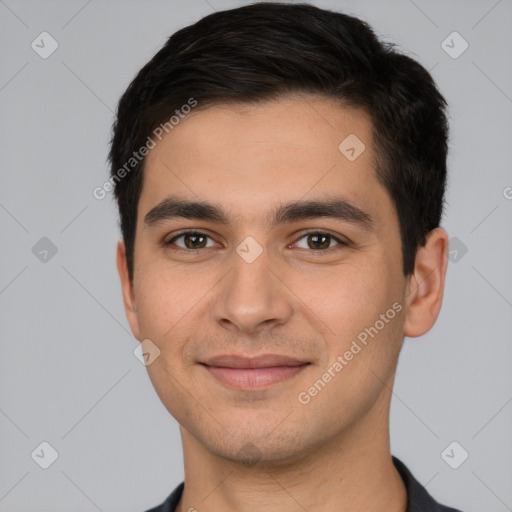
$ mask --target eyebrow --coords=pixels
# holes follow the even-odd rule
[[[373,220],[370,214],[352,204],[349,200],[339,198],[331,198],[305,201],[297,201],[279,205],[268,215],[269,224],[274,227],[280,224],[290,223],[295,221],[318,218],[331,218],[357,225],[366,230],[371,230],[373,226]],[[205,201],[194,201],[174,196],[168,196],[148,212],[144,217],[144,223],[148,228],[167,220],[175,218],[184,218],[194,220],[207,220],[228,226],[230,222],[228,214],[220,205],[209,203]]]

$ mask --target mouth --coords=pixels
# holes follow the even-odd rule
[[[251,358],[233,355],[223,355],[212,358],[201,364],[215,379],[229,387],[240,390],[260,390],[292,378],[302,371],[311,364],[310,362],[302,361],[286,356],[270,354]]]

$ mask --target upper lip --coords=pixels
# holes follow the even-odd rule
[[[243,356],[226,354],[213,357],[207,360],[202,363],[208,366],[243,369],[275,367],[286,366],[298,366],[308,364],[308,362],[296,359],[288,356],[273,354],[267,354],[254,357],[247,357]]]

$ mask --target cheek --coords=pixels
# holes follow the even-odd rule
[[[328,329],[326,337],[326,348],[331,362],[349,351],[350,366],[357,367],[361,364],[375,366],[383,370],[392,364],[401,343],[402,310],[400,281],[395,272],[384,260],[378,264],[361,266],[341,267],[333,271],[324,285],[322,292],[317,291],[309,295],[311,305],[315,304],[314,308],[317,315]]]
[[[382,312],[381,310],[393,294],[386,279],[386,270],[380,265],[359,265],[341,266],[330,271],[328,275],[324,276],[322,286],[318,286],[318,280],[314,288],[310,288],[309,295],[312,299],[311,303],[315,304],[322,319],[331,326],[332,330],[336,332],[344,332],[348,329],[360,326],[364,327],[369,320],[375,321]]]
[[[329,326],[330,332],[325,338],[326,350],[328,355],[325,367],[319,368],[316,379],[332,382],[327,385],[329,390],[318,394],[317,407],[322,410],[332,407],[333,400],[344,404],[344,411],[362,411],[370,407],[382,391],[384,382],[388,382],[395,366],[401,344],[401,332],[402,318],[399,288],[393,278],[393,274],[383,265],[375,265],[375,269],[370,266],[357,272],[354,267],[348,271],[338,269],[333,275],[324,294],[317,293],[315,298],[317,302],[315,311],[324,323]],[[315,378],[311,380],[310,385],[316,387]]]
[[[184,282],[176,275],[160,272],[155,268],[147,273],[140,279],[135,289],[135,297],[137,305],[137,312],[142,336],[152,339],[158,345],[164,345],[165,340],[171,337],[185,316],[200,300],[201,293],[189,283],[185,286],[178,287],[177,283]]]

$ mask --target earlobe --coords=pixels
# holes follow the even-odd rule
[[[436,228],[427,234],[425,246],[419,248],[416,255],[414,273],[409,279],[405,298],[406,308],[404,326],[404,335],[410,337],[420,336],[432,328],[439,314],[441,308],[447,267],[448,245],[448,234],[441,228]]]
[[[118,272],[120,277],[123,300],[126,316],[132,332],[136,339],[140,340],[140,331],[136,304],[133,286],[133,284],[129,277],[128,267],[126,255],[126,251],[124,241],[120,239],[117,245],[117,257],[116,259]]]

